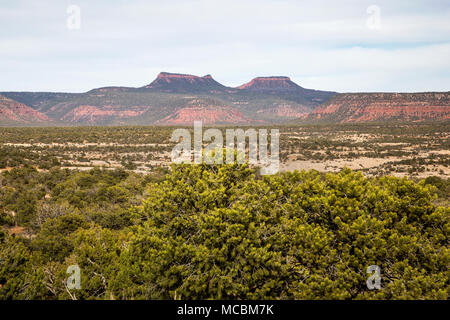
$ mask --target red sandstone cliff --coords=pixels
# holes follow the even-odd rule
[[[8,98],[0,94],[0,121],[13,123],[15,122],[19,123],[42,122],[49,121],[49,118],[45,115],[23,104]]]
[[[450,92],[434,93],[358,93],[340,94],[333,97],[328,101],[316,108],[307,118],[309,120],[318,120],[336,122],[356,122],[393,120],[408,121],[443,120],[450,120]]]
[[[187,106],[176,111],[164,118],[158,121],[157,124],[170,125],[192,125],[194,121],[201,121],[205,124],[211,125],[214,124],[237,124],[250,123],[251,120],[243,116],[241,112],[234,108],[229,106],[220,105],[216,103],[196,99],[189,102]]]

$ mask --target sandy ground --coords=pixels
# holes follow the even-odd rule
[[[305,160],[290,160],[280,165],[280,171],[309,170],[316,170],[322,172],[336,172],[346,167],[353,170],[374,169],[376,172],[378,167],[388,162],[402,160],[396,157],[384,158],[369,158],[361,157],[361,158],[349,160],[341,160],[315,161]],[[420,172],[413,176],[420,178],[425,178],[429,176],[439,176],[447,179],[450,175],[450,170],[447,166],[439,165],[437,166],[424,166],[431,171]],[[388,174],[399,177],[410,176],[412,175],[407,172],[399,172],[393,171]]]
[[[315,162],[308,160],[291,160],[284,163],[280,166],[281,170],[283,171],[304,170],[308,170],[312,169],[320,171],[338,171],[342,168],[346,167],[354,170],[372,168],[377,167],[385,163],[399,159],[394,157],[386,158],[368,158],[362,157],[357,159],[347,160],[341,160],[341,159],[325,161],[319,161]]]

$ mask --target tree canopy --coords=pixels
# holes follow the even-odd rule
[[[293,299],[447,299],[449,295],[449,208],[434,205],[436,187],[430,184],[392,177],[369,178],[347,169],[340,172],[323,174],[316,171],[289,172],[261,177],[256,170],[244,164],[204,165],[179,165],[175,166],[162,180],[145,180],[142,205],[128,199],[142,186],[141,181],[134,181],[127,175],[101,177],[103,173],[82,173],[51,188],[53,197],[67,200],[63,214],[48,218],[37,228],[36,235],[28,239],[6,235],[0,236],[0,299]],[[81,290],[66,288],[67,267],[75,264],[81,268]],[[373,264],[381,269],[381,289],[370,290],[365,283],[371,274],[366,269]],[[114,210],[122,220],[108,217],[102,203],[115,203]],[[101,219],[85,205],[96,200]],[[25,213],[28,220],[37,212]]]

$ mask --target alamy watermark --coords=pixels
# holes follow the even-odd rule
[[[77,5],[71,5],[67,7],[66,11],[68,15],[66,22],[66,25],[69,30],[77,30],[81,29],[81,8]]]
[[[367,268],[367,273],[372,275],[367,279],[366,283],[368,289],[371,290],[377,289],[377,290],[381,289],[381,270],[379,266],[375,265],[372,265]]]
[[[248,137],[248,164],[260,166],[262,175],[271,175],[279,172],[279,129],[270,129],[270,137],[267,129],[259,129],[247,128],[247,130],[239,129],[225,129],[225,163],[230,164],[236,163],[243,164],[247,162],[246,155],[247,146],[246,141]],[[224,154],[224,139],[222,131],[216,128],[207,129],[203,134],[202,121],[194,121],[193,154],[193,162],[192,159],[192,143],[191,134],[188,129],[177,129],[172,133],[171,142],[178,142],[171,152],[171,158],[173,163],[192,163],[199,164],[203,163],[212,164],[223,164]],[[204,142],[210,143],[203,149]],[[270,155],[269,150],[269,136],[270,138]]]
[[[77,265],[70,265],[67,269],[66,273],[71,275],[67,278],[66,285],[69,290],[76,289],[78,290],[81,289],[81,271],[79,266]]]
[[[367,14],[369,15],[366,21],[366,25],[369,29],[374,30],[380,30],[381,28],[381,9],[379,6],[375,5],[370,5],[366,10]]]

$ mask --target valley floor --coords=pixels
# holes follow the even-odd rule
[[[450,127],[447,122],[437,124],[412,124],[394,125],[364,124],[285,126],[278,127],[280,134],[281,171],[306,170],[312,169],[322,172],[336,172],[345,167],[360,171],[369,176],[392,175],[403,177],[425,178],[431,176],[448,178],[450,174]],[[174,128],[170,127],[71,127],[67,128],[0,128],[0,171],[27,163],[44,170],[57,166],[70,169],[87,170],[97,167],[112,169],[122,168],[139,173],[149,173],[160,167],[167,167],[171,164],[170,153],[174,145],[169,139]]]

